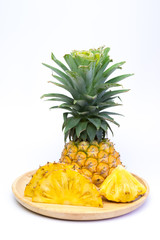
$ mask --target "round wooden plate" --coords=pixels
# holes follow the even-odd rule
[[[36,171],[32,171],[26,173],[15,180],[12,186],[12,190],[14,194],[17,201],[25,207],[30,210],[39,214],[54,218],[70,220],[97,220],[111,218],[123,215],[132,211],[139,207],[143,204],[147,197],[149,193],[149,187],[146,181],[137,176],[133,174],[142,184],[146,186],[147,190],[145,194],[136,200],[130,203],[118,203],[106,201],[103,201],[103,208],[93,207],[74,206],[68,205],[51,204],[43,203],[38,203],[32,202],[31,198],[27,197],[24,197],[24,191],[26,184],[30,181],[31,177],[35,172]]]

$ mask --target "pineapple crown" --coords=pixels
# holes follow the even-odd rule
[[[113,115],[122,115],[117,113],[108,111],[108,108],[123,105],[114,101],[118,98],[120,99],[118,95],[129,91],[129,89],[117,89],[118,88],[123,86],[118,82],[134,74],[127,74],[108,79],[113,72],[117,69],[121,69],[121,66],[125,63],[124,61],[113,65],[107,68],[110,62],[112,62],[108,54],[110,48],[101,47],[97,49],[91,49],[88,51],[79,51],[73,50],[70,54],[66,54],[64,58],[68,66],[65,65],[56,58],[52,52],[51,59],[61,68],[59,69],[44,63],[42,64],[50,69],[57,75],[51,74],[57,81],[55,82],[51,81],[49,82],[66,90],[69,94],[69,96],[67,95],[55,93],[44,94],[41,98],[47,98],[47,100],[52,101],[61,102],[61,104],[52,106],[50,109],[59,108],[67,110],[63,114],[64,121],[63,123],[62,130],[64,130],[64,136],[65,142],[68,136],[70,140],[77,141],[91,141],[96,140],[100,141],[105,138],[109,130],[114,134],[109,123],[112,123],[118,126],[120,125],[114,120]],[[116,88],[113,90],[110,88]]]

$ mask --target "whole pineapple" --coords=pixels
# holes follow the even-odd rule
[[[115,149],[113,144],[107,137],[108,129],[113,133],[110,123],[120,126],[111,115],[121,115],[117,113],[108,111],[109,108],[122,105],[114,101],[120,97],[117,95],[128,91],[128,89],[116,89],[122,86],[118,83],[124,79],[132,75],[133,74],[127,74],[108,79],[113,72],[117,69],[121,69],[121,66],[126,62],[121,62],[113,65],[107,68],[108,64],[112,61],[108,54],[109,48],[101,47],[97,49],[91,49],[88,51],[72,51],[71,54],[66,54],[64,58],[68,66],[57,60],[53,54],[51,56],[52,60],[62,69],[60,70],[47,64],[43,64],[58,75],[51,74],[58,82],[50,82],[66,90],[70,96],[56,93],[43,94],[42,98],[46,97],[51,101],[63,102],[59,105],[55,105],[49,109],[60,108],[67,110],[63,114],[64,121],[63,126],[65,143],[68,137],[70,141],[66,143],[60,159],[60,162],[69,164],[74,163],[79,166],[81,173],[91,180],[95,185],[100,186],[104,180],[112,171],[115,167],[122,164],[120,160],[120,155]],[[111,88],[115,88],[115,90],[111,90]]]

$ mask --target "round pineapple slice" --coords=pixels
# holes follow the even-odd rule
[[[45,175],[38,183],[35,189],[32,199],[33,202],[48,203],[57,204],[72,205],[85,206],[98,207],[102,207],[102,200],[100,195],[94,184],[93,184],[82,175],[79,173],[73,170],[67,169],[62,169],[64,170],[53,171]]]
[[[117,166],[105,180],[100,187],[100,194],[110,201],[121,202],[129,202],[133,201],[138,197],[146,192],[146,190],[145,186],[138,181],[133,175],[126,170],[123,166],[119,165],[120,166]]]
[[[76,164],[69,165],[64,163],[49,163],[49,162],[45,165],[40,167],[32,177],[30,181],[26,186],[24,193],[24,196],[27,197],[32,197],[36,187],[39,181],[40,180],[48,173],[52,171],[56,171],[57,170],[69,168],[71,169],[78,170],[78,168]]]

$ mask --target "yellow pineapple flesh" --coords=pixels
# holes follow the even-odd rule
[[[139,196],[144,194],[146,191],[146,187],[142,184],[130,173],[122,166],[117,166],[117,168],[112,171],[112,172],[106,179],[102,184],[100,187],[100,194],[106,198],[108,200],[118,202],[130,202],[136,200]]]
[[[100,195],[97,189],[96,190],[96,186],[89,181],[82,175],[76,171],[66,168],[68,169],[63,169],[51,172],[46,174],[38,183],[33,194],[32,199],[33,202],[48,203],[57,204],[72,205],[83,206],[98,207],[102,207],[102,200]]]
[[[70,169],[78,170],[79,166],[77,164],[67,165],[69,164],[53,163],[49,163],[49,161],[46,165],[39,167],[39,168],[32,177],[30,181],[26,186],[25,188],[24,195],[26,197],[32,197],[36,187],[38,183],[46,174],[57,170],[69,168]]]
[[[119,154],[115,149],[113,143],[111,143],[108,139],[104,139],[99,143],[96,141],[91,142],[91,143],[86,141],[76,142],[70,141],[70,142],[66,144],[61,156],[60,161],[62,163],[66,163],[71,164],[76,163],[79,167],[81,169],[81,173],[87,178],[91,181],[97,186],[99,187],[103,182],[107,176],[111,173],[114,168],[122,164],[120,160],[120,156]]]

